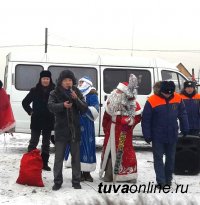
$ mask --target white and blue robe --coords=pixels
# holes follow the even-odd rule
[[[90,171],[94,171],[96,168],[96,153],[95,134],[94,120],[98,117],[99,107],[98,97],[96,93],[91,92],[85,96],[87,104],[88,104],[88,108],[87,112],[80,117],[81,133],[80,151],[81,171],[90,172]]]

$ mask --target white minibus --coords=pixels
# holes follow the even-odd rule
[[[63,56],[59,55],[43,54],[23,54],[21,55],[13,53],[8,53],[4,79],[4,86],[7,92],[10,96],[11,103],[16,121],[15,132],[19,132],[30,133],[30,116],[23,110],[21,102],[31,88],[35,86],[39,79],[39,75],[42,70],[49,70],[52,74],[52,78],[55,84],[61,70],[72,70],[77,78],[78,79],[86,75],[90,76],[98,92],[100,107],[101,107],[99,116],[95,122],[95,128],[96,136],[101,136],[104,134],[101,126],[104,109],[104,105],[107,97],[113,89],[115,89],[119,82],[128,81],[128,77],[132,73],[136,75],[138,79],[138,83],[137,100],[140,104],[143,107],[147,99],[153,92],[152,88],[155,82],[162,80],[171,80],[175,82],[176,86],[176,91],[178,92],[182,89],[183,83],[188,79],[181,73],[180,73],[176,67],[160,59],[153,59],[134,57],[116,57],[92,55],[76,55],[71,56],[67,54]],[[134,135],[142,136],[140,123],[134,130]]]

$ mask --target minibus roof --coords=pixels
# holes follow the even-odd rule
[[[175,65],[164,60],[159,58],[147,58],[135,56],[117,56],[99,55],[92,53],[87,54],[83,52],[75,54],[73,53],[60,54],[50,53],[46,54],[36,53],[12,53],[14,52],[7,54],[7,61],[13,62],[28,63],[40,63],[61,64],[73,64],[80,65],[111,66],[116,66],[120,67],[122,66],[131,67],[129,66],[138,67],[152,67],[169,68],[178,70],[178,69]]]

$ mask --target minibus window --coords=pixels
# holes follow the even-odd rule
[[[64,70],[71,70],[74,74],[77,80],[84,76],[89,76],[91,79],[93,83],[93,86],[97,89],[98,89],[97,84],[98,86],[97,79],[97,72],[96,68],[90,67],[68,66],[56,66],[52,65],[54,66],[49,66],[48,70],[52,73],[52,79],[56,84],[59,74]]]
[[[188,79],[185,79],[182,75],[178,74],[178,77],[180,86],[180,90],[182,90],[184,86],[184,82]]]
[[[114,89],[116,88],[119,82],[128,82],[129,77],[132,72],[137,78],[138,80],[138,89],[137,91],[139,95],[147,95],[151,93],[151,89],[152,85],[151,80],[151,75],[150,71],[141,69],[124,69],[126,68],[120,69],[114,69],[106,68],[104,71],[103,75],[104,81],[104,91],[105,93],[109,93]]]
[[[22,90],[27,91],[31,89],[33,87],[35,87],[38,82],[40,75],[40,73],[43,69],[44,68],[40,65],[22,64],[17,64],[15,68],[15,88],[18,90]]]

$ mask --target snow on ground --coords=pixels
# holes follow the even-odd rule
[[[116,204],[133,204],[133,202],[139,202],[136,204],[149,204],[147,205],[156,204],[180,204],[182,205],[187,204],[200,204],[200,174],[195,176],[181,176],[175,175],[174,180],[173,187],[175,187],[175,182],[184,186],[182,191],[186,190],[186,185],[188,185],[188,193],[181,193],[181,190],[176,193],[170,193],[175,191],[175,188],[168,193],[159,192],[153,193],[122,193],[121,188],[117,193],[101,194],[98,191],[98,185],[102,182],[99,178],[98,174],[100,163],[100,156],[101,152],[97,151],[97,170],[91,174],[94,178],[94,183],[85,182],[81,183],[83,189],[79,190],[76,190],[71,187],[71,169],[63,167],[64,182],[61,189],[57,191],[52,191],[53,179],[53,172],[42,171],[42,176],[45,187],[36,187],[20,185],[15,182],[19,174],[20,160],[22,155],[26,152],[30,135],[26,134],[15,133],[13,136],[6,134],[7,135],[1,134],[0,138],[0,204],[43,204],[48,205],[75,204],[107,204],[106,201],[111,200]],[[152,153],[149,151],[137,151],[138,169],[138,177],[137,186],[150,183],[155,183],[155,177],[152,159]],[[50,160],[49,164],[51,168],[53,167],[54,157],[53,145],[52,144]],[[122,185],[120,186],[126,185],[130,186],[134,184],[122,183],[116,183],[115,186]],[[107,190],[109,185],[114,185],[111,183],[103,183],[103,185],[107,185]],[[107,198],[103,198],[105,194]]]

